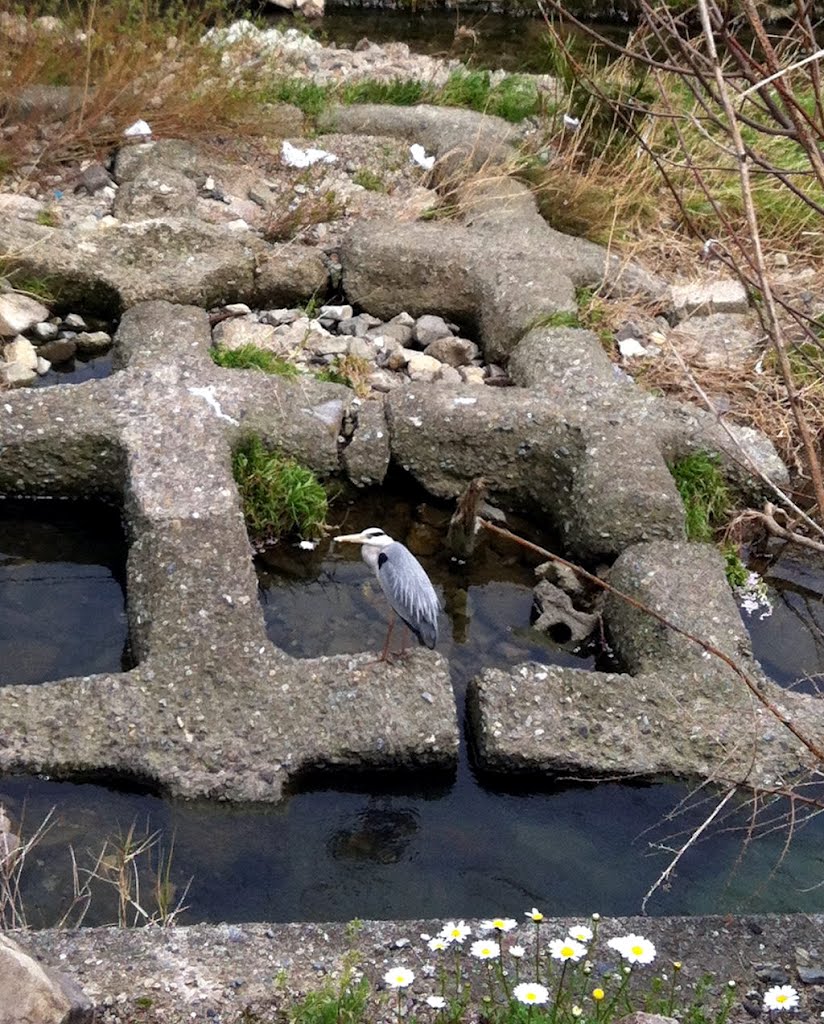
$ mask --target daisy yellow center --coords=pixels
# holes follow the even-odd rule
[[[503,927],[504,923],[502,919],[495,919],[493,922],[494,927],[499,929]]]
[[[565,957],[570,957],[574,955],[575,951],[572,947],[568,946],[564,946],[561,950],[561,955]]]
[[[780,1003],[783,1003],[787,1001],[787,998],[786,994],[780,994],[776,996],[776,1001]]]
[[[526,995],[526,999],[529,1001],[534,1001],[537,995],[533,992],[528,992]]]
[[[643,949],[640,945],[636,945],[631,947],[631,951],[634,955],[639,956],[643,954]]]

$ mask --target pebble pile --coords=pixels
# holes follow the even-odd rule
[[[39,301],[25,294],[10,291],[0,294],[0,388],[31,385],[38,377],[47,374],[53,365],[63,366],[76,358],[91,359],[109,350],[112,344],[111,334],[77,313],[72,312],[64,316],[51,316],[49,309]]]
[[[452,385],[508,385],[510,381],[503,368],[484,363],[478,344],[461,336],[460,327],[435,314],[426,314],[415,318],[404,311],[385,322],[367,313],[355,313],[351,305],[323,305],[313,317],[300,308],[273,309],[254,312],[245,304],[233,304],[214,314],[213,345],[233,351],[251,345],[284,359],[305,371],[334,370],[363,392],[388,392],[411,381]]]

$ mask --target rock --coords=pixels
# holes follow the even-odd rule
[[[153,169],[148,168],[139,172],[131,179],[122,184],[115,199],[113,211],[117,218],[124,221],[145,220],[160,217],[177,216],[193,212],[197,198],[196,185],[180,171],[168,167]]]
[[[378,349],[375,342],[370,339],[356,337],[352,337],[349,341],[347,351],[352,356],[374,362]]]
[[[410,349],[403,349],[402,352],[406,359],[406,369],[411,379],[417,381],[433,381],[443,365],[438,360],[419,351]]]
[[[338,325],[338,333],[344,335],[348,335],[360,337],[366,336],[370,329],[381,325],[382,321],[378,318],[366,313],[362,313],[348,319],[341,320]]]
[[[451,334],[446,321],[440,316],[426,314],[416,319],[414,327],[414,337],[419,346],[424,349],[430,344]]]
[[[756,978],[765,984],[772,985],[785,985],[790,983],[790,975],[788,971],[780,965],[774,964],[755,964],[753,967]]]
[[[253,312],[250,307],[245,303],[237,302],[235,303],[230,303],[224,306],[222,312],[236,316],[249,315]]]
[[[667,340],[671,342],[685,361],[692,365],[710,367],[740,368],[754,362],[764,347],[764,335],[756,318],[750,315],[715,313],[684,321],[667,335]]]
[[[74,340],[79,351],[84,354],[95,356],[107,351],[112,346],[112,338],[107,332],[101,331],[93,332],[81,332],[77,334]]]
[[[284,244],[270,247],[266,254],[258,258],[255,273],[255,290],[258,303],[263,306],[286,306],[298,301],[305,301],[317,294],[324,294],[328,283],[328,272],[316,249],[305,246]]]
[[[483,386],[485,383],[485,372],[483,367],[473,366],[460,367],[459,371],[461,378],[465,383],[472,385],[478,385]]]
[[[75,356],[77,346],[74,338],[59,338],[38,346],[37,351],[38,356],[48,360],[53,364],[58,364],[66,362]]]
[[[350,321],[353,317],[353,310],[351,305],[340,305],[336,306],[330,305],[323,305],[319,311],[319,318],[328,319],[337,323],[341,321]]]
[[[310,321],[308,332],[303,343],[303,348],[317,357],[340,355],[346,354],[349,344],[349,339],[332,334],[321,327],[317,321]]]
[[[38,355],[36,366],[36,371],[38,375],[42,376],[49,372],[51,365],[50,361]]]
[[[750,307],[746,290],[739,280],[732,279],[719,279],[711,281],[705,281],[671,286],[670,297],[675,316],[679,321],[692,314],[705,315],[716,313],[746,313]]]
[[[22,333],[48,318],[50,312],[43,304],[28,296],[15,292],[0,294],[0,337],[13,337]]]
[[[38,217],[45,209],[45,204],[28,196],[16,193],[0,193],[0,215],[4,217],[15,217],[23,221],[36,222]]]
[[[36,370],[37,362],[37,354],[35,348],[29,340],[21,335],[19,335],[11,342],[5,345],[3,352],[3,357],[8,364],[17,363],[26,368],[32,370]]]
[[[404,369],[408,362],[408,354],[409,350],[400,347],[390,351],[384,360],[383,364],[388,370],[397,371]]]
[[[805,966],[798,965],[797,972],[800,981],[805,984],[810,985],[824,985],[824,968],[819,967]]]
[[[403,323],[390,321],[370,329],[367,333],[367,337],[391,339],[397,341],[401,346],[406,347],[412,341],[413,335],[413,330],[411,326]]]
[[[445,363],[443,363],[437,373],[435,379],[444,384],[450,386],[457,386],[463,383],[462,377],[457,369]]]
[[[457,367],[469,365],[478,357],[479,351],[478,346],[473,342],[466,339],[454,337],[450,335],[439,339],[426,346],[425,353],[452,367]]]
[[[489,386],[500,387],[507,387],[511,385],[512,381],[508,374],[502,367],[495,364],[489,364],[485,369],[485,374],[484,383]]]
[[[368,375],[367,380],[371,388],[375,391],[383,393],[387,393],[403,385],[401,379],[395,374],[384,369],[377,369]]]
[[[75,191],[83,190],[89,195],[93,195],[102,189],[114,185],[113,178],[102,164],[98,162],[93,162],[83,169],[75,187]]]
[[[44,967],[7,936],[0,934],[0,1024],[82,1024],[93,1019],[93,1006],[73,981]]]
[[[212,334],[214,344],[230,350],[235,350],[246,345],[253,345],[258,348],[276,352],[280,352],[283,347],[282,341],[276,336],[276,330],[274,326],[243,318],[233,318],[224,320],[215,325]]]
[[[550,635],[556,641],[562,643],[569,641],[581,641],[590,635],[597,625],[598,616],[580,611],[574,608],[570,596],[547,580],[541,580],[534,589],[534,600],[540,614],[534,624],[535,628]]]
[[[548,561],[536,567],[535,574],[542,580],[547,580],[571,596],[579,596],[585,593],[585,589],[576,573],[568,567],[553,561]]]
[[[4,384],[10,387],[29,386],[37,377],[36,364],[33,369],[15,361],[10,363],[0,363],[0,383]]]
[[[34,325],[30,332],[38,339],[45,342],[50,341],[57,338],[58,332],[58,326],[50,321],[45,321]]]
[[[280,326],[293,323],[304,315],[303,310],[296,308],[278,309],[268,310],[260,314],[259,319],[261,323],[268,324],[274,326]]]
[[[343,454],[343,463],[349,477],[356,486],[369,486],[380,485],[384,479],[390,462],[390,433],[386,423],[383,401],[368,401],[361,404],[356,414],[356,424],[353,437]]]
[[[86,322],[82,316],[76,313],[70,313],[62,321],[64,327],[74,331],[84,331],[88,328]]]

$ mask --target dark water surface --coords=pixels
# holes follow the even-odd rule
[[[478,775],[465,739],[456,773],[432,778],[327,777],[277,807],[173,801],[144,793],[30,778],[0,779],[0,798],[28,835],[55,807],[53,823],[24,874],[23,895],[30,924],[54,923],[71,903],[71,845],[81,864],[90,864],[106,843],[135,825],[139,835],[157,832],[165,851],[175,841],[171,877],[178,897],[192,879],[183,920],[314,920],[519,914],[535,904],[551,914],[633,914],[672,854],[714,804],[670,781],[589,783],[520,781],[510,784]],[[55,519],[47,523],[40,508],[0,523],[0,571],[25,566],[28,577],[46,577],[36,599],[22,597],[27,584],[0,584],[0,631],[4,682],[18,681],[34,654],[19,655],[19,640],[42,619],[49,623],[40,643],[60,649],[31,678],[52,678],[91,670],[82,660],[106,646],[92,630],[107,615],[124,626],[121,583],[122,550],[96,519],[71,517],[64,503],[50,502]],[[334,506],[343,532],[378,524],[418,550],[445,604],[439,648],[449,659],[460,708],[467,680],[483,666],[514,666],[525,659],[591,667],[604,660],[598,642],[579,651],[538,636],[530,628],[532,568],[510,549],[489,549],[468,568],[424,551],[436,545],[443,511],[381,494]],[[647,908],[654,914],[753,911],[824,911],[824,889],[813,888],[824,878],[824,817],[800,826],[782,862],[785,834],[780,828],[744,846],[747,807],[740,807],[684,856],[670,887],[657,893]],[[381,648],[387,608],[356,549],[303,551],[287,545],[259,561],[261,603],[270,637],[297,656]],[[778,630],[786,637],[780,672],[807,671],[821,649],[810,619],[790,613]],[[116,904],[104,883],[100,883],[84,923],[106,923],[116,919]],[[151,910],[153,885],[162,872],[157,847],[141,859],[142,899]],[[804,602],[820,624],[822,574],[806,580]],[[113,630],[106,663],[93,670],[117,668],[126,636]],[[48,605],[49,588],[59,586],[65,573],[75,573],[72,594]],[[756,647],[761,641],[761,621],[753,625]],[[112,599],[106,612],[101,585]]]
[[[100,504],[59,501],[28,502],[8,499],[0,501],[0,684],[38,683],[70,676],[119,671],[123,665],[128,633],[125,608],[125,548],[118,511]]]

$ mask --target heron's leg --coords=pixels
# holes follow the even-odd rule
[[[393,630],[395,619],[395,612],[391,610],[388,630],[383,650],[381,656],[378,660],[384,662],[388,660],[388,654],[389,646]]]

